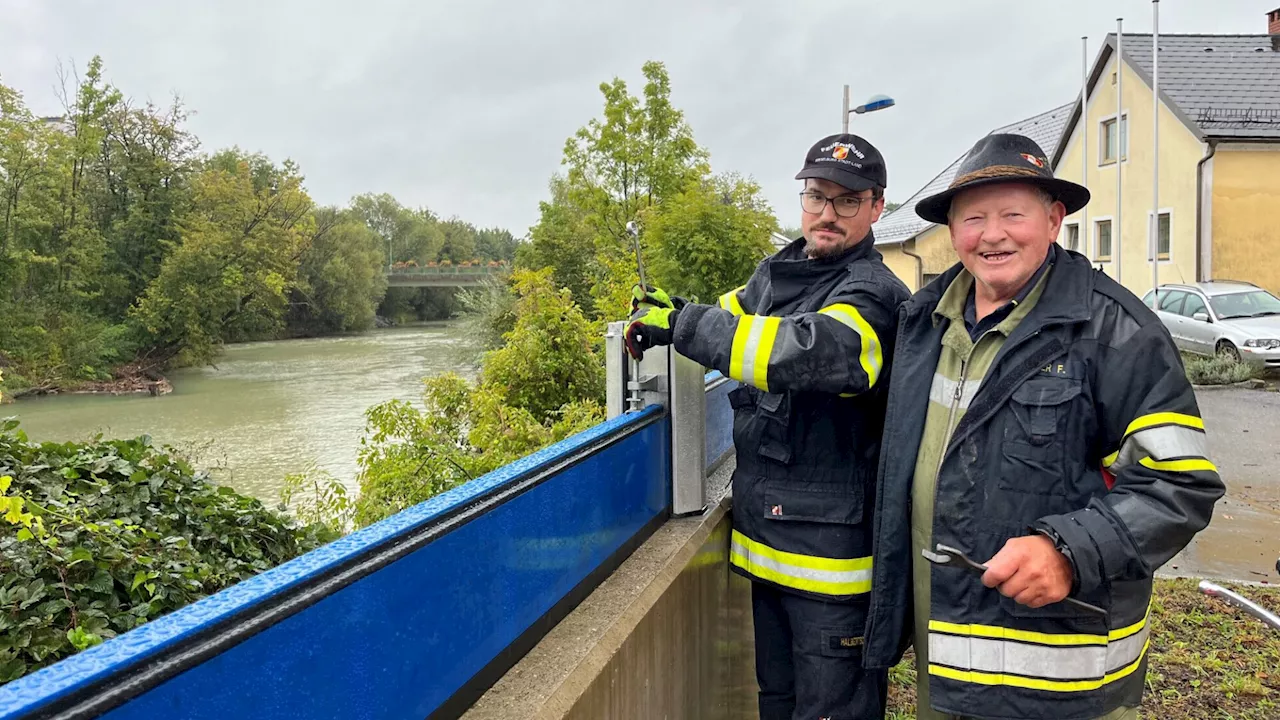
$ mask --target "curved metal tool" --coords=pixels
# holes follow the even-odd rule
[[[968,570],[979,575],[984,574],[987,570],[986,565],[977,562],[968,557],[964,552],[940,543],[936,547],[936,552],[925,549],[921,550],[921,555],[935,565],[955,567]],[[1107,612],[1099,607],[1074,598],[1067,597],[1063,601],[1079,609],[1100,615],[1105,616]]]
[[[1239,607],[1274,629],[1280,630],[1280,616],[1266,609],[1254,602],[1232,591],[1206,580],[1202,580],[1198,586],[1201,592],[1208,596],[1221,598]]]

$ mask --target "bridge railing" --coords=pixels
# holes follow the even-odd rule
[[[610,384],[628,383],[638,408],[273,569],[0,688],[0,720],[179,718],[190,720],[329,718],[455,718],[593,589],[680,506],[692,513],[702,498],[688,484],[696,473],[700,494],[703,475],[731,450],[731,415],[725,395],[733,383],[682,358],[654,353],[644,365],[652,374],[627,379],[611,372]],[[672,438],[676,427],[693,436]]]

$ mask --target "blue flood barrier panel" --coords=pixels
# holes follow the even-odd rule
[[[733,414],[727,394],[741,384],[724,376],[718,371],[712,371],[705,376],[707,387],[705,413],[705,461],[709,471],[718,466],[733,449]]]
[[[440,519],[509,491],[511,495],[469,517],[424,545],[151,688],[101,716],[113,720],[180,718],[186,720],[360,718],[421,720],[440,708],[623,548],[666,515],[670,491],[669,420],[658,407],[619,417],[89,650],[0,688],[0,720],[44,716],[52,701],[98,683],[117,685],[159,654],[252,610],[255,604],[297,590],[309,581],[393,543]]]

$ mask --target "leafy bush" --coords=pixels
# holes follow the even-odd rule
[[[493,385],[474,386],[455,374],[449,373],[426,379],[422,411],[403,401],[389,401],[367,411],[367,428],[359,458],[361,493],[354,506],[354,521],[357,526],[369,525],[603,421],[603,407],[592,401],[570,402],[541,419],[525,409],[509,405],[501,389]]]
[[[216,485],[181,458],[152,446],[149,438],[78,443],[30,443],[12,419],[0,426],[0,476],[12,479],[0,482],[0,588],[0,683],[11,680],[165,614],[319,546],[324,540],[323,528],[304,526],[253,499]]]
[[[503,394],[512,406],[527,410],[538,418],[545,418],[566,403],[591,400],[600,403],[604,400],[604,369],[598,351],[603,339],[573,301],[570,291],[554,287],[550,268],[541,271],[519,270],[512,277],[519,298],[515,306],[516,321],[513,329],[505,335],[506,345],[486,356],[482,373],[483,382],[503,389]]]
[[[1260,376],[1260,370],[1252,365],[1236,361],[1226,356],[1210,357],[1184,357],[1186,374],[1193,384],[1202,385],[1227,385],[1246,381]]]

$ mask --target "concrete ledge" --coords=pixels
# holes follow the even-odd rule
[[[512,720],[578,718],[705,718],[709,720],[754,717],[756,701],[751,636],[749,583],[728,570],[729,499],[725,496],[699,516],[669,520],[582,603],[462,716],[467,720]],[[729,461],[708,480],[710,486],[724,488],[734,465]]]

